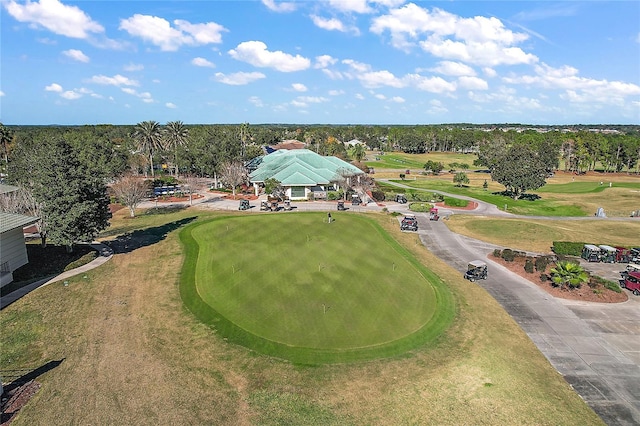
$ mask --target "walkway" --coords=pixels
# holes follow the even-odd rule
[[[100,266],[112,258],[114,252],[107,246],[99,242],[95,242],[89,245],[98,252],[98,257],[90,262],[77,268],[67,271],[55,276],[51,276],[40,280],[14,291],[0,298],[0,311],[25,295],[38,288],[40,288],[55,282],[61,281],[83,273]]]

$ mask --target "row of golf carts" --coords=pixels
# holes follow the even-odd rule
[[[581,256],[584,259],[589,262],[618,263],[630,263],[628,262],[640,263],[640,247],[630,249],[622,247],[614,247],[606,245],[600,245],[598,246],[590,244],[585,244],[582,251]]]

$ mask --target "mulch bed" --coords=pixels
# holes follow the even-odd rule
[[[615,292],[600,285],[593,287],[589,285],[583,285],[579,288],[568,290],[553,286],[550,280],[544,281],[540,280],[541,272],[535,271],[532,273],[528,273],[524,270],[524,266],[526,259],[523,257],[516,257],[513,262],[508,262],[501,258],[490,255],[491,260],[502,265],[511,271],[535,284],[554,297],[570,300],[575,300],[605,303],[618,303],[628,301],[628,296],[624,290],[620,293]],[[544,273],[549,274],[549,270],[555,265],[550,264]]]
[[[477,208],[478,207],[478,203],[473,201],[469,201],[466,207],[458,207],[446,205],[445,202],[441,202],[435,203],[436,206],[441,207],[445,207],[449,209],[462,210],[473,210]]]
[[[189,196],[178,197],[172,196],[170,196],[165,197],[158,197],[156,202],[163,203],[185,202],[189,201]],[[193,194],[191,200],[195,200],[199,199],[205,196],[198,194]]]
[[[40,388],[40,383],[31,380],[16,387],[9,385],[4,386],[7,388],[11,387],[11,390],[6,390],[2,397],[0,424],[0,426],[4,426],[9,425],[15,416],[20,410]]]

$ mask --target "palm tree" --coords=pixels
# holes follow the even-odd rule
[[[184,125],[182,121],[170,121],[172,122],[167,122],[164,131],[164,140],[166,148],[173,148],[174,152],[174,167],[176,178],[178,175],[179,170],[178,167],[178,147],[185,145],[189,136],[189,131]]]
[[[351,154],[354,159],[359,162],[366,156],[366,152],[365,148],[362,144],[358,143],[353,148]]]
[[[589,281],[589,274],[578,264],[568,261],[558,261],[555,267],[550,270],[551,277],[552,281],[562,289],[567,285],[571,288],[577,288]]]
[[[139,149],[143,154],[148,155],[150,163],[152,176],[155,176],[153,164],[153,156],[155,151],[163,148],[162,134],[160,124],[156,121],[144,121],[136,125],[133,137],[137,144]]]

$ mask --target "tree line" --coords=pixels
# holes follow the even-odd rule
[[[559,159],[564,159],[565,169],[580,173],[594,169],[598,163],[607,171],[640,172],[640,126],[627,126],[612,133],[594,132],[587,128],[573,128],[570,132],[501,126],[451,125],[428,126],[324,125],[251,125],[247,124],[187,125],[180,121],[173,121],[163,124],[152,120],[129,125],[41,126],[7,126],[0,124],[0,139],[2,152],[0,167],[4,182],[20,186],[21,193],[12,195],[10,202],[3,199],[3,210],[25,212],[40,217],[39,229],[43,239],[72,247],[75,242],[90,240],[109,224],[107,185],[120,181],[126,174],[155,177],[158,172],[175,176],[199,176],[216,177],[228,174],[229,183],[238,181],[236,166],[263,154],[263,147],[292,139],[305,142],[308,148],[322,155],[331,155],[347,160],[361,161],[365,155],[364,147],[358,144],[348,150],[343,142],[357,140],[376,150],[421,153],[432,151],[473,153],[478,156],[477,164],[489,168],[495,178],[516,195],[524,191],[522,184],[508,177],[525,162],[541,169],[544,176],[559,167]],[[540,182],[537,177],[526,185],[530,189]],[[458,183],[464,183],[461,175]]]

